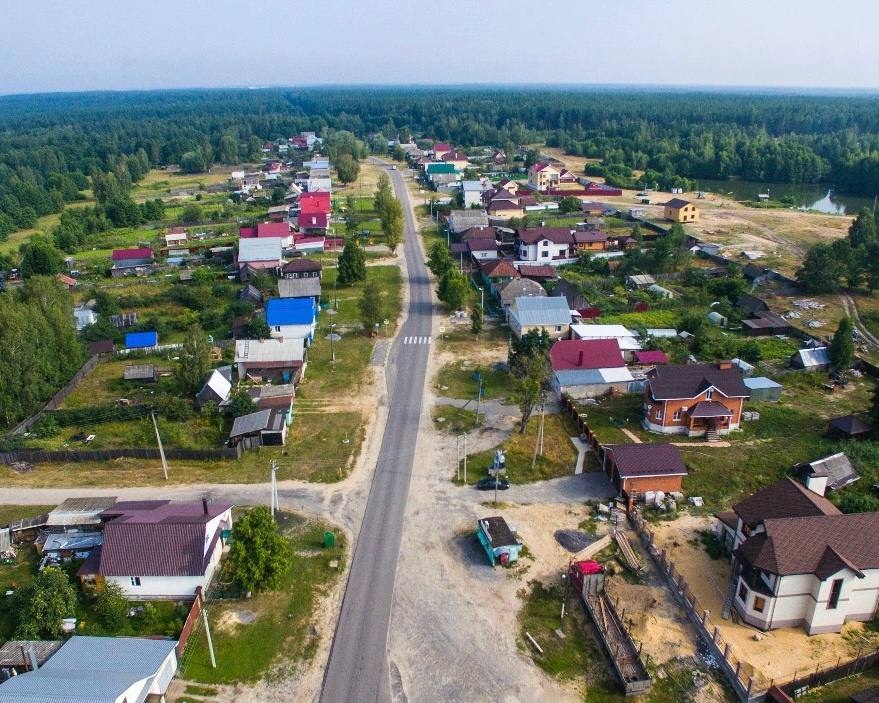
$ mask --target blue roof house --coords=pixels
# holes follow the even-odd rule
[[[273,298],[268,300],[265,310],[266,320],[273,338],[288,339],[303,339],[307,345],[312,342],[315,333],[318,310],[317,303],[313,297],[306,298]]]
[[[149,349],[157,346],[158,342],[158,335],[156,331],[150,331],[146,332],[134,332],[125,334],[125,345],[126,349]]]

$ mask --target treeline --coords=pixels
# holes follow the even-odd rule
[[[796,272],[797,285],[807,293],[818,294],[832,293],[841,288],[852,290],[865,290],[869,293],[879,289],[879,219],[873,211],[864,209],[860,212],[850,226],[847,237],[835,241],[831,244],[819,243],[809,249],[801,267]]]
[[[13,292],[0,293],[0,372],[0,424],[10,425],[32,414],[72,377],[83,363],[84,353],[72,322],[72,302],[65,289],[53,279],[45,277],[35,277]]]
[[[647,179],[674,185],[684,179],[739,177],[787,182],[829,182],[842,191],[869,196],[879,191],[879,98],[868,96],[804,96],[769,94],[542,89],[476,88],[335,88],[62,94],[0,97],[0,237],[33,224],[38,216],[60,211],[65,204],[82,198],[95,173],[114,174],[123,187],[141,179],[150,168],[175,163],[188,172],[202,172],[215,162],[231,164],[260,158],[262,143],[309,130],[323,134],[332,156],[339,157],[342,179],[356,176],[352,162],[368,149],[383,152],[387,138],[425,137],[447,140],[461,146],[494,145],[513,153],[518,146],[543,141],[574,153],[603,160],[602,171],[612,181],[631,181],[633,168],[644,172]],[[354,138],[332,138],[337,132],[349,132]]]

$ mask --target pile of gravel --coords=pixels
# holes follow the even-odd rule
[[[563,548],[572,553],[581,551],[595,541],[595,537],[580,531],[574,530],[557,530],[554,534],[555,539]]]

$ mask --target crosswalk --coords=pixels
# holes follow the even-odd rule
[[[407,336],[403,338],[403,344],[407,345],[412,344],[423,344],[430,345],[432,342],[432,337],[428,336]]]

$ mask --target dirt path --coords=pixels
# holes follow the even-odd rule
[[[854,325],[867,342],[871,344],[874,348],[879,349],[879,339],[868,330],[860,318],[857,307],[853,299],[848,294],[840,293],[839,297],[847,315],[851,317]]]

